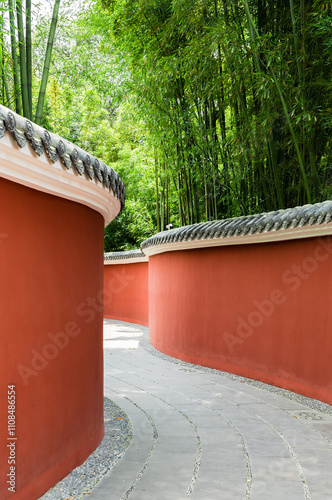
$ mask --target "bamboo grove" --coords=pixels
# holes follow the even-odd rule
[[[98,4],[110,16],[112,41],[128,64],[139,109],[146,122],[153,140],[155,168],[158,229],[163,229],[174,211],[178,213],[180,223],[185,224],[237,215],[255,213],[315,202],[332,197],[331,104],[332,22],[330,2],[300,0],[107,0]]]
[[[44,103],[53,45],[59,10],[60,0],[54,0],[52,20],[49,29],[48,40],[43,62],[43,70],[40,76],[40,84],[35,96],[33,94],[33,83],[34,77],[33,73],[32,40],[32,10],[33,6],[31,0],[26,0],[25,4],[22,0],[9,0],[1,2],[0,34],[1,82],[0,97],[1,103],[38,124],[42,123]]]
[[[106,229],[105,250],[120,250],[135,247],[144,239],[169,224],[178,225],[275,210],[332,198],[332,1],[320,0],[95,0],[76,1],[62,0],[59,14],[60,0],[51,0],[53,14],[36,24],[37,0],[8,0],[1,3],[0,58],[0,101],[10,108],[85,148],[118,171],[127,186],[127,209]]]

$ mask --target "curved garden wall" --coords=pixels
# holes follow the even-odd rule
[[[325,203],[254,216],[189,226],[161,233],[142,243],[142,251],[149,256],[149,322],[151,343],[159,350],[183,360],[261,380],[332,404],[332,378],[331,373],[332,339],[330,328],[332,321],[332,237],[332,202]]]
[[[104,317],[141,324],[148,327],[149,315],[149,305],[148,276],[149,266],[148,259],[141,251],[131,251],[127,252],[120,252],[106,253],[104,256]]]
[[[14,497],[20,500],[35,500],[77,465],[81,464],[98,445],[103,437],[103,349],[102,334],[103,268],[103,228],[119,211],[124,202],[124,190],[121,181],[113,171],[82,151],[1,107],[0,138],[0,311],[1,324],[0,377],[1,390],[0,417],[0,500]]]

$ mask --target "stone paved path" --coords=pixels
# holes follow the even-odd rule
[[[223,374],[182,363],[175,363],[164,357],[157,356],[140,346],[139,341],[148,329],[136,325],[105,319],[105,395],[117,403],[128,415],[133,427],[133,441],[124,456],[92,491],[88,498],[95,500],[238,500],[298,500],[303,499],[332,500],[332,416],[263,389],[241,382],[241,378],[233,380]]]

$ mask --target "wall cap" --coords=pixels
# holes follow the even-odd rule
[[[125,264],[139,263],[144,262],[148,262],[149,258],[141,250],[138,249],[134,250],[119,252],[112,252],[104,253],[104,265]]]
[[[141,250],[148,256],[170,251],[193,249],[197,248],[244,244],[263,243],[275,241],[283,241],[328,235],[332,235],[332,200],[319,203],[254,215],[231,218],[185,226],[161,232],[145,240],[141,245]]]
[[[106,225],[122,210],[125,204],[125,187],[118,174],[96,158],[75,145],[35,124],[0,104],[0,176],[38,190],[82,203],[95,209],[104,215]]]

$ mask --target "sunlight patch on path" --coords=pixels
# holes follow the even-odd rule
[[[111,349],[138,349],[139,345],[139,339],[142,335],[142,331],[137,328],[123,325],[119,324],[110,324],[104,320],[104,348]]]

